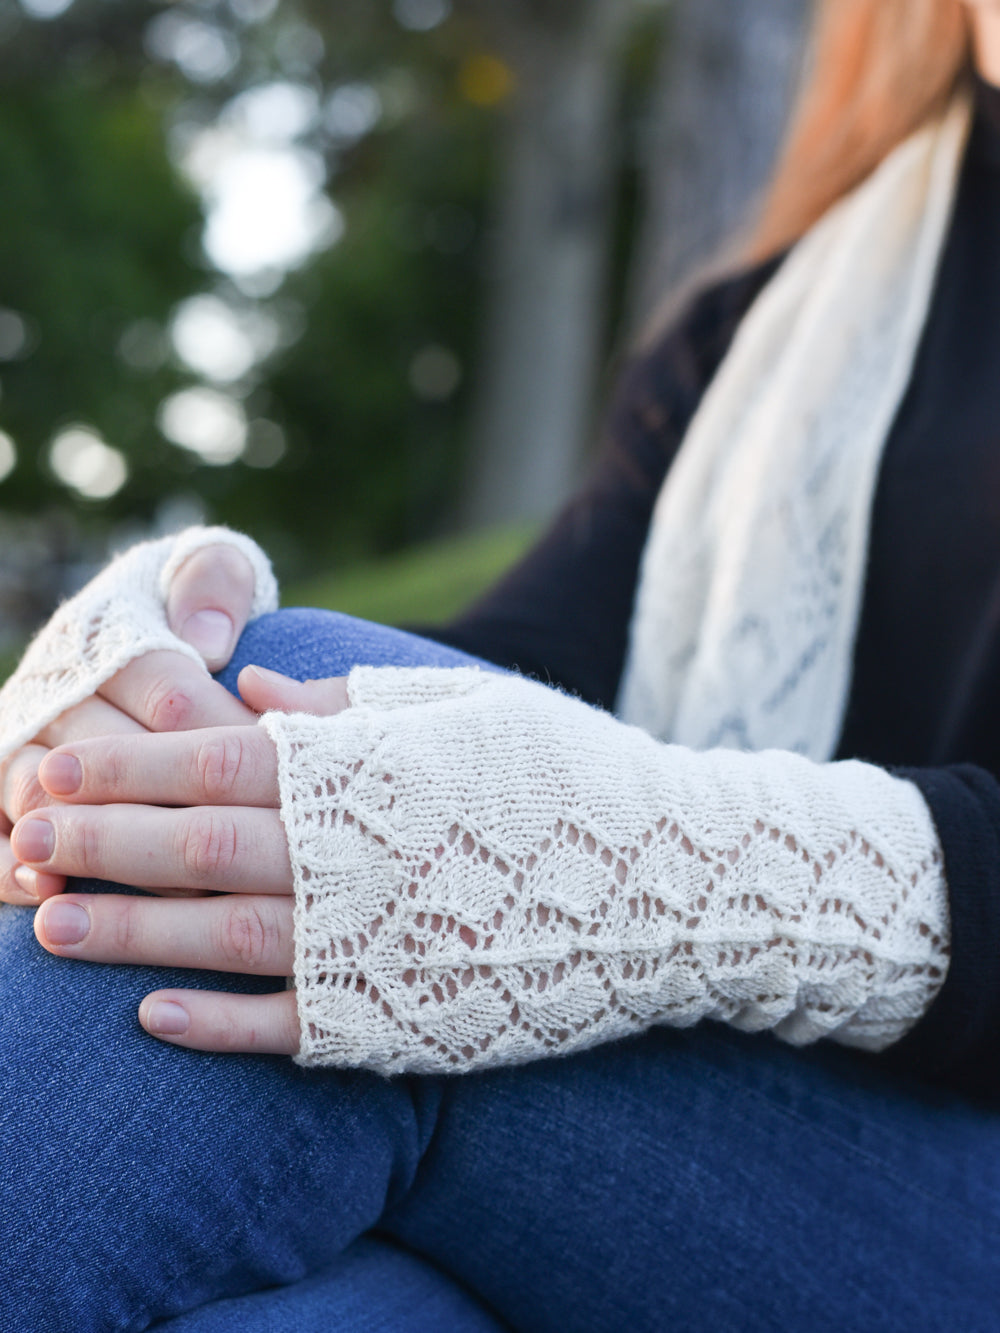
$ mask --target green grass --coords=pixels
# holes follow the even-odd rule
[[[282,604],[324,607],[387,624],[415,623],[432,624],[448,620],[483,591],[525,551],[536,531],[531,527],[497,529],[419,546],[399,554],[310,579],[283,589]]]

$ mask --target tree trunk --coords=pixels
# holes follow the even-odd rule
[[[652,102],[644,152],[647,197],[643,227],[633,271],[631,306],[634,324],[641,325],[667,294],[747,225],[774,161],[801,70],[813,0],[674,0],[658,86]]]
[[[621,40],[634,11],[628,0],[589,0],[575,5],[520,5],[504,0],[510,24],[504,26],[504,53],[517,75],[517,90],[510,107],[499,190],[488,319],[473,436],[473,466],[464,518],[472,525],[537,518],[548,514],[570,492],[586,442],[601,354],[618,140],[615,111]]]

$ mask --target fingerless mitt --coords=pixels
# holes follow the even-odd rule
[[[277,607],[277,586],[267,558],[252,539],[225,528],[192,528],[175,536],[136,545],[115,559],[74,597],[62,604],[28,647],[19,666],[0,691],[0,759],[34,738],[40,730],[70,707],[83,701],[131,661],[150,651],[167,649],[184,654],[204,667],[201,655],[169,629],[165,608],[171,580],[184,561],[204,546],[219,544],[233,546],[247,557],[254,571],[255,587],[251,619]]]
[[[905,1033],[929,1007],[947,971],[948,911],[938,840],[925,803],[914,785],[858,761],[820,765],[786,752],[697,751],[655,742],[646,733],[537,683],[473,670],[356,668],[349,677],[350,709],[333,718],[270,714],[261,721],[278,748],[281,795],[296,890],[295,980],[301,1024],[300,1064],[362,1066],[385,1074],[468,1070],[580,1049],[662,1023],[685,1026],[707,1017],[803,1043],[825,1036],[870,1050],[884,1047]]]

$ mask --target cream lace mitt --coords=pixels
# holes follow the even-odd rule
[[[67,709],[83,701],[132,660],[148,652],[164,648],[180,652],[204,666],[201,654],[170,631],[166,615],[166,598],[173,575],[190,556],[207,545],[223,544],[235,547],[250,561],[256,579],[251,619],[277,607],[277,586],[267,558],[253,540],[226,528],[193,528],[175,536],[136,545],[113,561],[77,595],[60,606],[29,646],[18,668],[0,690],[0,759],[34,738],[40,730]]]
[[[939,846],[925,803],[914,785],[860,762],[820,765],[788,752],[698,751],[657,743],[642,731],[534,682],[472,670],[356,668],[349,678],[351,709],[333,718],[271,713],[261,720],[278,750],[282,809],[294,871],[297,915],[295,976],[301,1025],[301,1063],[367,1067],[382,1073],[452,1071],[519,1062],[593,1045],[661,1023],[685,1026],[710,1017],[801,1043],[824,1037],[875,1050],[897,1039],[926,1011],[945,977],[949,925]]]

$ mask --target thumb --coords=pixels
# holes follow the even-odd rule
[[[229,545],[214,544],[199,549],[187,558],[172,577],[167,598],[167,614],[170,627],[177,636],[198,650],[210,671],[215,672],[227,665],[250,614],[255,588],[254,571],[249,561],[240,551]]]
[[[349,706],[346,677],[336,677],[302,682],[261,667],[249,666],[242,670],[238,678],[239,691],[245,702],[257,713],[271,711],[309,713],[318,716],[329,716],[339,713]]]

